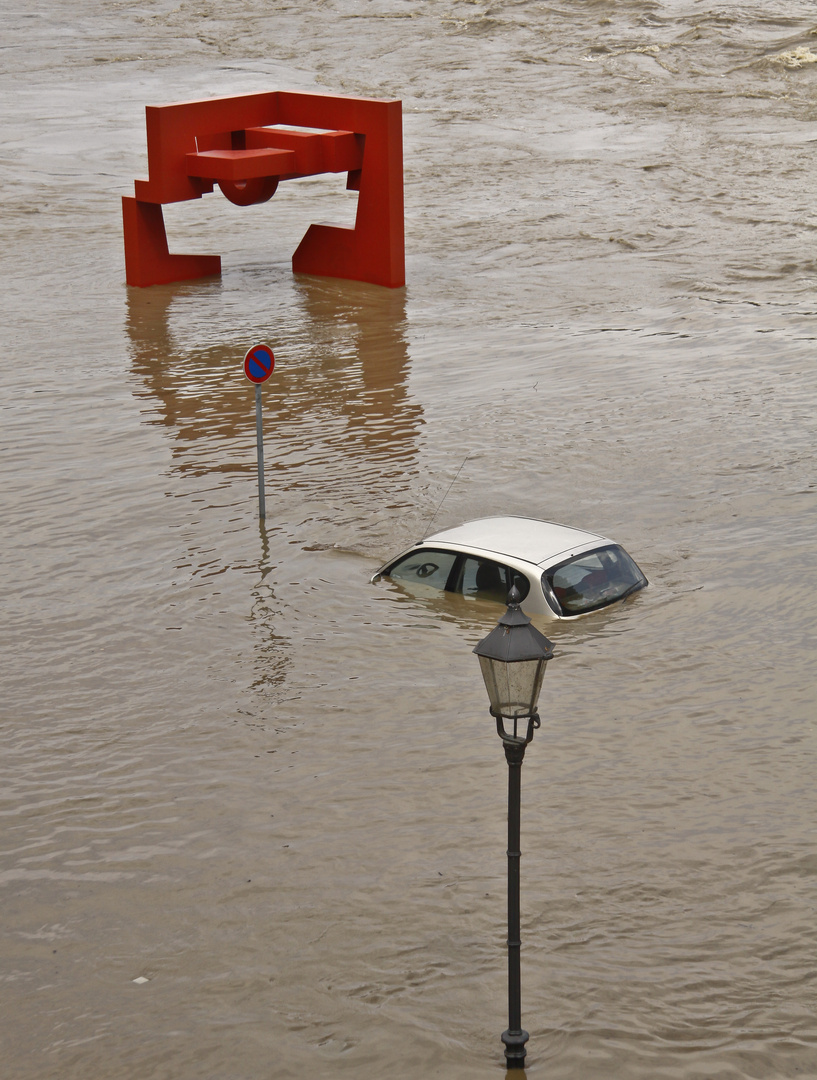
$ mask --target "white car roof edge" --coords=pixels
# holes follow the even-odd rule
[[[531,572],[542,572],[549,566],[560,561],[584,554],[612,541],[602,537],[582,544],[577,544],[555,553],[537,563],[520,556],[474,545],[468,545],[437,541],[431,537],[426,540],[417,542],[384,563],[372,576],[371,581],[383,574],[386,567],[393,565],[413,552],[428,546],[437,549],[451,551],[458,554],[489,557],[506,565],[516,565],[516,569],[530,568]]]
[[[468,548],[509,558],[517,558],[536,566],[542,566],[561,556],[569,557],[568,552],[586,551],[613,541],[601,534],[579,529],[556,522],[516,515],[506,515],[476,519],[428,536],[420,544],[444,544],[461,549]],[[526,534],[519,538],[515,550],[507,550],[513,545],[500,535],[503,528],[523,524]]]

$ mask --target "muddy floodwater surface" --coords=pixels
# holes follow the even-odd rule
[[[423,533],[489,514],[526,514],[600,532],[625,545],[651,584],[618,608],[544,627],[555,646],[522,776],[522,1001],[530,1080],[775,1080],[817,1077],[817,854],[815,850],[815,406],[817,402],[817,11],[802,0],[615,0],[569,3],[381,0],[33,2],[5,5],[2,41],[0,412],[2,611],[0,626],[0,1056],[4,1080],[487,1079],[504,1071],[506,766],[472,648],[501,613],[490,604],[410,598],[371,573]],[[398,290],[291,274],[290,257],[311,221],[353,222],[356,196],[338,175],[289,182],[264,206],[234,207],[218,193],[165,209],[171,250],[221,253],[222,277],[139,290],[125,285],[120,200],[146,172],[144,105],[282,88],[403,100],[408,285]],[[273,345],[277,368],[264,390],[267,523],[257,519],[254,400],[240,363],[255,341]]]

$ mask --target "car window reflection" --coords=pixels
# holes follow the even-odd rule
[[[420,585],[440,590],[445,589],[455,562],[458,557],[457,553],[425,549],[410,553],[387,571],[388,576],[394,580],[409,585]]]

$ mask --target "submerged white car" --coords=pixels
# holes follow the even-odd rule
[[[371,579],[374,583],[384,576],[411,592],[428,595],[432,589],[505,604],[511,587],[517,585],[525,612],[553,619],[574,619],[624,599],[648,584],[646,577],[623,548],[603,536],[551,522],[507,515],[480,519],[434,534],[388,562]]]

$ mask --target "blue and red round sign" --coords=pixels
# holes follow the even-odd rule
[[[252,347],[247,353],[244,359],[244,372],[247,379],[255,384],[260,384],[266,381],[272,373],[275,363],[273,352],[267,345],[261,344]]]

